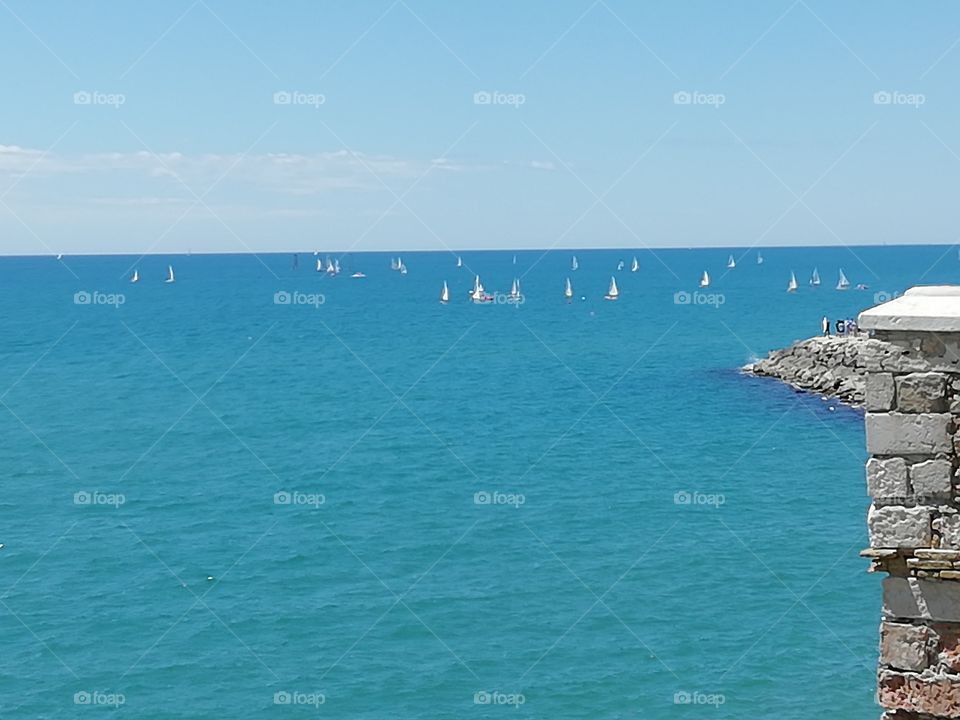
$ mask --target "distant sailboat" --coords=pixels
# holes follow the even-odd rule
[[[510,294],[510,298],[515,300],[520,298],[520,280],[515,278],[512,284]]]
[[[399,270],[398,258],[395,258],[391,257],[391,270],[395,271]]]
[[[324,268],[322,259],[318,258],[316,262],[316,272],[323,272]]]
[[[709,274],[707,271],[704,271],[703,275],[699,283],[700,287],[709,287],[711,282]]]
[[[821,285],[821,280],[817,268],[814,269],[809,282],[810,285],[815,287]]]
[[[575,254],[572,258],[571,265],[571,270],[575,271],[578,269],[579,265],[576,257]]]
[[[130,280],[131,283],[135,283],[139,282],[140,278],[139,277],[139,273],[137,269],[136,268]]]
[[[331,275],[337,274],[332,261],[328,256],[326,263],[326,272]]]
[[[175,283],[175,278],[174,270],[172,265],[168,265],[168,276],[164,283]]]
[[[762,254],[758,251],[756,261],[758,265],[763,264],[764,260]]]
[[[731,254],[728,258],[727,264],[727,268],[732,269],[736,267],[736,262],[734,256]]]
[[[639,263],[636,257],[635,256],[632,260],[631,268],[631,272],[637,272],[639,269]]]
[[[449,290],[446,281],[444,281],[440,297],[440,302],[444,304],[449,303]]]
[[[481,303],[490,302],[492,298],[486,295],[478,274],[475,278],[475,282],[474,287],[470,294],[472,301],[476,303]]]
[[[837,290],[846,290],[850,288],[850,284],[841,267],[839,271],[839,276],[838,283],[836,287]]]
[[[56,258],[58,261],[62,260],[63,256],[62,254],[58,254]]]
[[[366,275],[362,272],[359,271],[352,274],[350,278],[363,279],[361,278],[366,278]]]
[[[457,268],[461,268],[462,266],[462,259],[459,255],[457,258],[456,266]]]
[[[334,273],[338,275],[341,271],[340,265],[338,259],[334,259]]]
[[[406,275],[407,273],[407,268],[401,259],[397,259],[399,260],[399,265],[398,269],[401,275]]]
[[[564,292],[564,296],[569,302],[573,297],[573,291],[570,279],[567,277]]]
[[[615,277],[611,277],[611,281],[607,293],[604,297],[604,299],[614,301],[618,299],[619,295],[619,290],[615,281]]]
[[[798,284],[795,275],[793,271],[791,271],[790,278],[788,285],[787,292],[790,293],[796,292],[798,288]]]
[[[517,258],[515,254],[513,257],[513,265],[516,265],[517,263]]]
[[[617,269],[618,271],[622,271],[625,266],[625,264],[622,260],[618,262]]]

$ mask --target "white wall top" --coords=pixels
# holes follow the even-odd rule
[[[858,323],[859,327],[866,330],[891,330],[933,332],[960,332],[960,286],[918,286],[908,290],[901,296],[860,313]]]

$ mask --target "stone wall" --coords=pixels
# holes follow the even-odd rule
[[[888,573],[884,579],[877,698],[885,711],[884,720],[928,720],[932,718],[960,718],[960,498],[956,477],[960,444],[960,316],[934,330],[928,321],[919,321],[908,295],[866,312],[861,317],[861,327],[872,329],[875,339],[863,345],[861,353],[867,371],[865,393],[867,450],[866,483],[872,502],[868,515],[870,547],[861,553],[871,559],[871,571]],[[944,303],[943,314],[952,318],[955,302]],[[925,294],[922,305],[936,305],[936,299]]]

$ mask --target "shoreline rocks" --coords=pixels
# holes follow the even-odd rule
[[[815,337],[796,342],[784,349],[770,351],[768,357],[742,367],[743,372],[777,379],[799,390],[813,392],[835,398],[845,403],[859,407],[863,406],[867,376],[866,349],[879,342],[864,335],[844,337],[832,336]]]

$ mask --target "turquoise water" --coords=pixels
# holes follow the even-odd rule
[[[290,255],[150,257],[139,262],[140,284],[126,283],[132,257],[7,258],[0,260],[2,493],[0,636],[0,716],[67,719],[117,711],[141,718],[443,718],[480,717],[620,718],[877,717],[873,696],[880,586],[857,553],[865,544],[862,419],[859,412],[734,371],[751,357],[818,331],[820,316],[846,317],[873,303],[874,292],[957,279],[955,249],[924,248],[847,249],[769,249],[759,267],[752,252],[725,275],[726,250],[639,252],[640,272],[619,272],[620,301],[601,300],[622,251],[579,251],[580,270],[569,272],[570,252],[499,253],[464,252],[460,271],[448,253],[408,253],[406,277],[390,271],[388,254],[347,255],[336,279],[314,274],[310,254],[293,270]],[[524,304],[475,306],[467,302],[474,269],[490,290],[507,291],[513,273],[523,275]],[[675,291],[693,291],[704,268],[711,271],[717,306],[673,303]],[[77,291],[124,294],[122,306],[73,304]],[[323,294],[322,306],[273,304],[277,291]],[[868,292],[832,290],[839,265]],[[783,292],[792,268],[802,284],[796,296]],[[825,279],[817,291],[805,285],[814,264]],[[569,275],[578,298],[569,305],[560,296]],[[451,285],[451,304],[436,302],[443,280]],[[168,261],[176,265],[177,283],[162,283]]]

